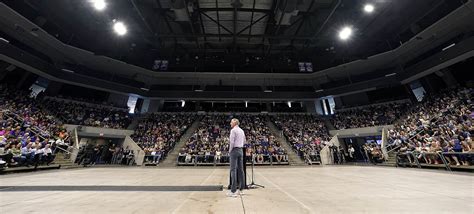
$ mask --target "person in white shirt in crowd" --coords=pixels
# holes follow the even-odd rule
[[[54,160],[55,156],[53,153],[52,148],[51,150],[51,145],[46,143],[45,148],[41,149],[43,150],[43,158],[47,165],[49,165]]]
[[[36,148],[34,152],[34,162],[35,168],[39,165],[42,158],[44,151],[43,153],[43,149],[41,149],[41,144],[37,144],[39,145],[36,145]]]

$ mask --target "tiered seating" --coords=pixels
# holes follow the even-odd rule
[[[43,163],[49,164],[55,159],[54,150],[60,148],[67,149],[70,144],[68,134],[61,124],[53,116],[48,114],[40,108],[37,100],[29,97],[28,92],[11,89],[4,86],[0,86],[0,108],[2,109],[0,127],[0,158],[6,162],[7,166],[36,165]]]
[[[265,122],[265,117],[260,115],[243,114],[234,116],[221,114],[206,115],[202,120],[199,127],[181,150],[178,159],[178,164],[183,165],[203,165],[228,164],[229,159],[228,154],[230,129],[230,121],[233,117],[238,118],[246,136],[245,151],[247,158],[247,162],[251,162],[253,158],[256,164],[288,164],[286,151],[281,147],[280,142],[277,142]]]
[[[179,140],[184,133],[192,124],[197,119],[197,115],[193,113],[156,113],[147,115],[147,117],[139,123],[132,138],[145,152],[147,161],[157,165],[160,160],[165,158]]]
[[[445,163],[451,165],[472,165],[474,156],[474,143],[471,136],[474,134],[474,129],[472,124],[474,116],[473,112],[474,106],[472,102],[473,89],[461,88],[443,91],[439,94],[425,97],[423,101],[417,105],[395,125],[394,129],[389,130],[389,138],[388,142],[391,148],[397,149],[400,162],[417,163],[433,165]]]
[[[72,124],[97,127],[123,129],[127,128],[132,121],[127,109],[101,105],[72,100],[68,100],[59,98],[55,98],[45,97],[42,102],[42,107],[52,113],[56,117],[60,119],[67,124]]]
[[[312,115],[286,114],[280,114],[272,117],[272,119],[276,126],[282,130],[289,143],[290,143],[297,154],[309,164],[320,161],[319,153],[322,148],[330,139],[329,133],[324,123],[319,117]]]
[[[410,105],[409,103],[391,103],[379,105],[356,108],[352,109],[343,111],[339,111],[331,118],[331,122],[336,129],[342,129],[359,128],[373,126],[386,125],[393,124],[395,120],[399,118],[409,109]]]

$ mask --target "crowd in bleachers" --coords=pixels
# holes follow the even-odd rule
[[[423,101],[418,104],[405,116],[395,125],[394,129],[389,130],[389,138],[388,142],[391,148],[397,149],[402,160],[411,163],[419,162],[429,164],[442,164],[443,158],[451,165],[469,165],[473,164],[474,152],[474,144],[472,137],[474,130],[472,123],[474,118],[472,97],[474,93],[473,89],[461,88],[444,90],[437,95],[426,95]]]
[[[53,151],[60,149],[64,150],[68,149],[70,144],[69,135],[60,122],[40,108],[38,101],[34,98],[30,97],[28,92],[9,88],[4,85],[0,85],[0,106],[1,110],[0,125],[0,158],[9,166],[18,166],[23,165],[28,166],[33,165],[37,166],[42,163],[50,164],[54,159],[55,156]]]
[[[286,114],[280,114],[272,117],[272,119],[277,127],[283,131],[283,135],[285,136],[295,152],[309,164],[320,161],[319,154],[321,150],[330,140],[329,132],[324,123],[318,116],[312,115]]]
[[[178,163],[208,163],[213,164],[228,163],[230,126],[230,120],[234,117],[240,120],[240,128],[242,128],[246,136],[246,140],[244,147],[247,159],[246,160],[248,163],[254,161],[258,164],[278,164],[287,163],[287,154],[285,150],[271,133],[270,129],[266,124],[266,120],[264,116],[260,115],[243,114],[234,116],[221,114],[206,115],[201,121],[198,128],[193,134],[184,147],[180,151],[178,159]]]
[[[72,124],[108,128],[125,129],[131,124],[131,118],[128,113],[128,109],[122,109],[110,106],[107,106],[91,104],[69,100],[65,100],[50,98],[44,98],[41,103],[43,108],[46,109],[66,124]]]
[[[104,101],[100,101],[93,98],[85,98],[69,96],[59,95],[54,98],[68,100],[78,102],[91,104],[103,106],[107,106],[117,108],[124,109],[128,109],[128,106],[126,105],[120,105],[113,103]]]
[[[193,113],[154,113],[146,116],[138,125],[134,133],[131,137],[144,151],[146,155],[146,160],[154,164],[158,164],[160,160],[164,159],[167,155],[174,147],[184,133],[192,124],[197,119],[197,115]]]
[[[359,108],[355,108],[348,110],[341,111],[337,111],[335,115],[331,118],[331,122],[335,128],[339,130],[342,129],[359,128],[366,127],[392,124],[406,112],[409,108],[411,104],[409,103],[387,103],[389,104],[384,104],[372,106],[368,106]]]

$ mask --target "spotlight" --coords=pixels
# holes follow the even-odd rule
[[[127,33],[127,29],[125,25],[121,22],[115,22],[114,27],[113,27],[115,32],[119,35],[122,36],[126,34]]]
[[[288,101],[287,104],[290,109],[292,106],[292,105],[291,101]]]
[[[352,34],[352,28],[348,27],[344,27],[339,33],[339,37],[341,40],[345,40],[349,39]]]
[[[181,100],[181,107],[184,107],[185,105],[185,101],[183,100]]]
[[[245,106],[247,109],[248,105],[248,101],[245,101]]]
[[[374,10],[374,6],[371,4],[366,4],[364,7],[364,11],[367,13],[372,13]]]
[[[90,0],[90,1],[95,9],[99,11],[101,11],[105,9],[106,5],[106,4],[105,0]]]

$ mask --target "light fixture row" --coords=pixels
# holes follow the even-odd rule
[[[351,26],[345,26],[340,29],[338,36],[340,40],[344,41],[349,40],[353,33],[353,30]],[[366,13],[370,14],[370,13],[374,12],[375,8],[373,4],[365,4],[363,8],[363,11]]]
[[[124,36],[127,32],[127,28],[125,24],[123,22],[119,21],[116,19],[114,19],[113,22],[113,29],[116,34],[120,36]],[[103,11],[105,10],[107,6],[107,2],[104,0],[88,0],[93,7],[98,11]]]

